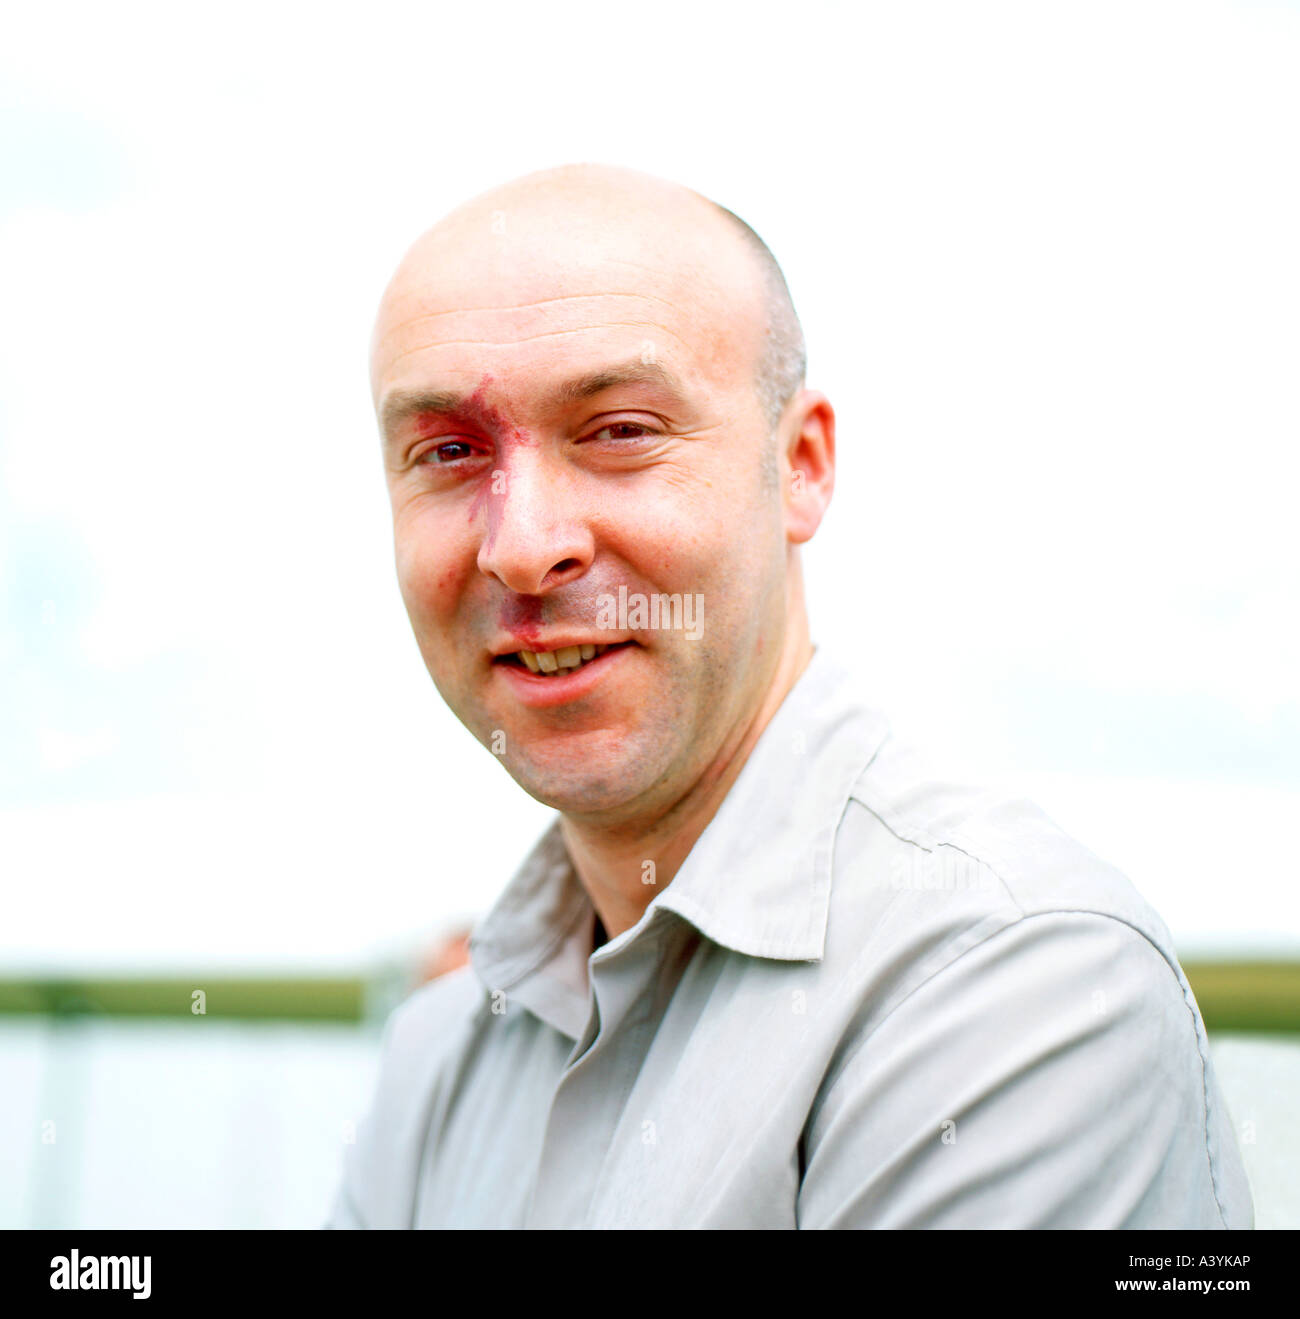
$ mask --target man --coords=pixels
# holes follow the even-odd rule
[[[463,206],[414,244],[384,294],[370,364],[393,512],[399,585],[429,674],[451,708],[524,789],[559,814],[470,941],[471,964],[418,990],[389,1019],[377,1095],[346,1165],[330,1225],[374,1227],[1252,1226],[1252,1203],[1196,1007],[1163,925],[1130,885],[1028,805],[939,782],[855,695],[850,677],[810,641],[798,547],[813,536],[832,496],[835,452],[831,404],[803,387],[803,341],[779,267],[743,221],[691,191],[624,170],[574,166],[527,177]]]

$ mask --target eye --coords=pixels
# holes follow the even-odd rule
[[[622,421],[608,424],[586,438],[591,441],[601,442],[606,441],[633,440],[657,434],[649,427],[632,421]]]
[[[444,442],[433,446],[421,456],[420,461],[424,463],[444,464],[454,462],[472,455],[473,451],[472,447],[468,442],[456,440]]]

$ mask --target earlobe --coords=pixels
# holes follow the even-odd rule
[[[833,492],[835,461],[835,412],[823,394],[804,390],[797,397],[790,421],[792,427],[783,466],[786,484],[784,495],[788,538],[794,543],[805,543],[814,535],[827,509]]]

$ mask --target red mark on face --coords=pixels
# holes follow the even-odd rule
[[[442,435],[450,438],[461,435],[490,442],[497,460],[492,469],[484,474],[470,507],[468,520],[472,524],[488,499],[494,497],[500,500],[497,510],[504,510],[509,487],[508,476],[512,453],[515,449],[535,446],[536,441],[526,429],[511,422],[501,408],[487,403],[486,392],[494,377],[485,373],[474,393],[458,407],[451,410],[418,414],[413,421],[417,435],[421,440]],[[491,550],[497,531],[498,519],[494,517],[489,524],[487,546]]]
[[[502,629],[528,642],[536,642],[540,638],[542,615],[542,598],[535,595],[510,594],[503,603],[500,618]]]
[[[504,513],[509,491],[509,469],[514,449],[535,446],[536,442],[526,429],[511,422],[499,407],[489,405],[485,400],[486,392],[494,377],[486,373],[463,408],[466,423],[494,440],[498,456],[497,465],[486,476],[471,504],[468,517],[471,525],[489,498],[495,498],[490,512],[486,548],[492,550],[499,527],[500,517]]]
[[[492,492],[493,486],[493,477],[489,476],[486,483],[482,484],[476,492],[469,511],[468,520],[472,524],[486,500]],[[489,549],[491,546],[491,541],[494,534],[494,528],[489,529]]]
[[[532,443],[525,430],[510,423],[500,408],[489,405],[485,402],[486,391],[494,378],[490,375],[484,375],[478,387],[466,402],[464,410],[468,418],[485,431],[489,431],[503,439],[509,439],[522,444]]]
[[[494,377],[486,374],[472,395],[455,407],[446,410],[428,411],[417,414],[413,422],[418,438],[425,439],[441,433],[450,436],[463,433],[505,444],[528,446],[534,442],[525,429],[512,423],[500,408],[485,402],[486,392]]]

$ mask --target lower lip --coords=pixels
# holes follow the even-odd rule
[[[494,664],[522,704],[539,709],[556,706],[584,697],[615,668],[623,662],[625,656],[636,647],[634,642],[612,648],[568,673],[551,675],[534,674],[523,666],[508,662]]]

